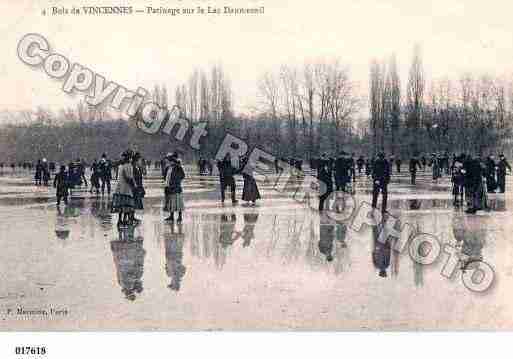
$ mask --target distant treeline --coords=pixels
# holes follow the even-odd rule
[[[153,160],[161,159],[167,152],[178,151],[186,162],[197,160],[201,156],[213,159],[227,132],[244,140],[250,148],[257,147],[274,154],[274,150],[278,149],[276,155],[286,157],[292,156],[308,158],[308,141],[301,142],[295,154],[291,151],[285,135],[279,143],[275,142],[276,134],[269,120],[262,118],[249,119],[233,117],[219,125],[210,124],[207,128],[208,133],[201,141],[201,151],[192,150],[188,145],[191,133],[186,134],[183,142],[175,140],[176,128],[168,135],[161,133],[153,135],[147,134],[137,128],[133,120],[107,119],[66,121],[61,119],[48,118],[29,123],[3,125],[0,129],[0,162],[7,163],[34,162],[42,158],[60,163],[79,158],[90,162],[101,157],[102,153],[106,153],[109,158],[118,158],[123,151],[130,148],[143,154],[146,159]],[[361,152],[366,150],[364,141],[354,136],[345,141],[352,144],[345,149]]]

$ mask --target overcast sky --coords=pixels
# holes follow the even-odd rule
[[[50,79],[44,71],[31,69],[16,57],[16,45],[26,33],[40,33],[48,39],[53,50],[103,75],[108,79],[135,90],[139,85],[151,89],[155,83],[166,83],[171,93],[176,85],[185,80],[195,67],[206,67],[218,61],[223,64],[232,81],[236,110],[244,110],[256,103],[256,83],[259,75],[284,63],[297,64],[318,59],[338,58],[350,67],[354,79],[360,82],[363,90],[367,87],[369,64],[372,58],[382,58],[396,52],[404,87],[414,44],[421,43],[426,72],[433,77],[457,77],[463,71],[488,72],[495,75],[511,73],[513,62],[513,4],[509,1],[466,1],[440,0],[431,1],[391,0],[334,0],[296,1],[274,0],[217,0],[203,1],[191,0],[151,1],[152,7],[243,6],[266,6],[264,15],[230,16],[226,15],[184,16],[148,15],[138,14],[130,16],[42,16],[40,12],[60,2],[54,0],[45,5],[45,1],[0,0],[0,10],[2,14],[0,42],[3,52],[0,68],[2,91],[0,110],[34,108],[41,105],[57,109],[77,101],[81,96],[73,98],[61,91],[62,82]],[[82,2],[88,5],[117,5],[122,3],[143,9],[147,1],[103,2],[96,0]],[[64,3],[83,5],[80,0],[76,1]]]

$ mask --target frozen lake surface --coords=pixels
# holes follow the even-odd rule
[[[145,210],[136,214],[142,221],[140,226],[117,230],[115,217],[109,213],[109,198],[101,198],[84,191],[75,193],[68,207],[56,208],[54,189],[32,186],[30,173],[7,171],[0,175],[0,330],[356,330],[513,329],[513,290],[512,195],[490,194],[490,211],[479,211],[477,215],[466,215],[462,209],[453,207],[448,178],[433,184],[428,173],[420,173],[416,187],[410,186],[407,173],[395,174],[389,188],[389,208],[391,213],[423,232],[431,234],[460,253],[486,261],[494,268],[495,280],[491,288],[482,294],[469,290],[462,281],[462,267],[458,265],[449,279],[441,274],[448,255],[442,253],[434,264],[419,265],[406,253],[391,251],[386,277],[380,277],[372,256],[380,251],[375,233],[369,226],[357,232],[278,192],[269,184],[260,187],[263,198],[256,207],[220,203],[217,177],[198,177],[189,171],[185,186],[186,211],[182,225],[163,222],[162,203],[162,182],[153,171],[146,180]],[[356,183],[356,200],[370,202],[371,183],[362,175]],[[333,261],[326,261],[326,247],[332,253]],[[243,187],[239,182],[237,191],[239,199]]]

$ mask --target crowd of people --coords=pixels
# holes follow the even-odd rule
[[[487,193],[506,193],[506,174],[511,172],[511,167],[504,155],[500,153],[498,161],[492,154],[485,158],[479,155],[461,154],[450,157],[446,152],[442,154],[433,153],[428,157],[415,155],[410,158],[409,165],[410,181],[411,185],[416,185],[417,171],[426,171],[427,167],[431,168],[433,181],[437,183],[444,175],[451,177],[453,201],[454,206],[461,206],[467,204],[467,213],[473,214],[482,209],[487,209]],[[350,155],[342,150],[337,157],[329,157],[325,153],[319,158],[311,159],[311,167],[317,169],[317,177],[324,187],[319,198],[319,211],[323,211],[326,199],[335,191],[354,192],[351,183],[355,181],[357,172],[360,176],[365,168],[365,175],[372,178],[373,185],[372,196],[372,207],[376,209],[379,195],[382,195],[381,211],[386,212],[387,207],[388,187],[394,167],[397,173],[401,173],[401,160],[392,156],[387,160],[383,152],[378,153],[374,158],[366,159],[362,156],[355,160],[354,154]]]
[[[110,160],[105,153],[89,165],[79,158],[65,165],[61,165],[54,177],[53,185],[56,189],[57,205],[68,203],[68,199],[74,189],[81,188],[102,196],[112,194],[111,205],[112,211],[119,214],[118,225],[123,226],[136,224],[140,221],[135,218],[135,210],[144,208],[143,201],[145,192],[143,180],[153,162],[145,160],[139,153],[127,149],[117,160]],[[512,170],[503,153],[499,155],[497,161],[493,155],[484,158],[480,156],[463,154],[450,156],[446,153],[412,156],[409,161],[410,184],[416,186],[417,171],[425,171],[430,168],[434,183],[444,176],[450,177],[452,185],[453,206],[467,206],[467,213],[475,213],[481,209],[487,209],[487,193],[506,193],[506,174]],[[393,170],[400,174],[402,163],[401,158],[387,157],[383,151],[372,157],[357,156],[341,150],[336,156],[329,156],[325,153],[319,157],[310,159],[309,166],[316,174],[321,186],[319,190],[319,211],[324,212],[326,201],[335,190],[355,194],[355,183],[357,176],[365,176],[372,181],[372,207],[377,208],[379,196],[382,195],[381,210],[386,213],[388,197],[388,188]],[[214,165],[218,171],[221,204],[225,202],[227,190],[233,204],[238,204],[236,175],[240,175],[243,179],[242,200],[252,207],[261,197],[257,182],[254,177],[254,170],[246,157],[233,158],[228,154],[221,160],[214,161],[201,158],[197,161],[199,175],[213,175]],[[178,223],[183,221],[184,201],[182,183],[186,176],[182,163],[177,152],[167,154],[162,160],[153,163],[155,169],[159,169],[164,183],[164,210],[170,214],[165,220],[174,222],[176,213]],[[33,166],[26,162],[25,168],[35,168],[35,185],[40,186],[48,186],[52,175],[55,171],[55,163],[42,158]],[[303,172],[303,160],[296,157],[275,160],[275,170],[278,175],[283,171],[283,163],[290,165],[292,171],[299,175]],[[116,187],[111,191],[111,182],[113,178],[117,180]],[[86,167],[90,168],[89,183],[86,177]]]

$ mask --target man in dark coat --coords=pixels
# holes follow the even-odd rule
[[[107,193],[109,196],[111,191],[112,169],[112,165],[111,161],[107,158],[107,154],[103,153],[98,165],[101,184],[101,192],[103,197],[105,190],[106,187],[107,189]]]
[[[36,165],[35,178],[36,186],[40,186],[42,183],[42,175],[43,169],[42,165],[41,160],[38,160]]]
[[[53,187],[56,188],[57,206],[59,206],[61,202],[61,198],[67,206],[68,202],[68,174],[66,173],[66,169],[65,165],[60,167],[60,172],[55,175],[54,180]]]
[[[466,169],[467,184],[469,191],[471,195],[471,202],[469,207],[466,212],[472,214],[477,213],[477,210],[482,209],[481,203],[482,189],[483,184],[482,179],[484,173],[484,169],[482,168],[480,159],[476,156],[468,161],[467,160],[465,171]]]
[[[324,211],[324,204],[326,200],[330,195],[333,191],[332,168],[330,162],[325,154],[323,154],[318,164],[317,172],[320,185],[319,207],[319,211]]]
[[[373,180],[373,188],[372,207],[376,209],[377,205],[378,198],[380,191],[382,194],[382,206],[381,208],[382,212],[386,212],[387,204],[387,187],[390,180],[390,166],[389,162],[385,158],[384,153],[378,153],[378,158],[374,161],[373,166],[372,176]]]
[[[298,171],[302,171],[303,161],[302,159],[297,158],[295,161],[295,166]]]
[[[409,170],[411,177],[411,184],[414,185],[415,185],[416,180],[417,166],[420,170],[421,169],[421,165],[415,154],[410,160],[409,165]]]
[[[495,193],[496,187],[497,189],[496,176],[495,178],[496,172],[496,167],[495,160],[493,155],[489,155],[491,156],[488,156],[485,163],[486,171],[487,189],[489,193]]]
[[[49,166],[47,161],[44,157],[42,163],[42,178],[44,186],[49,186],[50,175]]]
[[[511,174],[511,168],[508,162],[502,153],[499,157],[499,162],[497,168],[497,176],[499,191],[501,193],[505,193],[506,185],[506,170],[507,168]]]
[[[342,151],[337,158],[334,165],[335,169],[335,173],[336,191],[346,191],[346,186],[351,180],[351,159],[347,157],[347,152]]]
[[[453,184],[453,191],[452,189],[453,197],[453,202],[454,206],[458,206],[460,203],[463,204],[463,199],[465,179],[465,171],[463,165],[465,160],[465,156],[466,155],[462,154],[458,157],[454,157],[451,167],[452,169],[452,173],[451,180]]]
[[[427,163],[427,160],[424,154],[421,158],[422,170],[423,171],[425,171]]]
[[[401,166],[402,162],[400,158],[396,158],[398,159],[395,161],[397,172],[398,173],[402,172],[401,171]]]
[[[235,195],[236,189],[236,185],[235,181],[234,176],[237,172],[237,169],[233,167],[231,160],[230,154],[227,154],[225,158],[217,164],[219,171],[221,191],[221,200],[223,204],[225,200],[225,192],[227,187],[230,187],[231,191],[231,195],[232,203],[235,204],[238,202]]]

